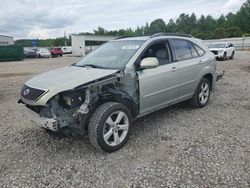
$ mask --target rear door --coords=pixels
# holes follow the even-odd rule
[[[181,100],[186,98],[190,98],[193,95],[196,88],[199,77],[199,74],[203,68],[204,65],[203,62],[206,61],[202,55],[202,53],[206,53],[200,49],[200,54],[198,53],[198,49],[199,47],[187,40],[183,39],[171,39],[171,47],[173,48],[174,56],[174,61],[176,62],[176,66],[178,74],[178,81],[179,79],[178,87],[179,85],[178,92],[178,99]]]

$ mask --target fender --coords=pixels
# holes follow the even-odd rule
[[[94,98],[91,103],[91,111],[92,111],[97,108],[102,104],[105,102],[112,101],[124,104],[129,110],[130,108],[133,118],[135,118],[138,114],[138,106],[132,96],[130,96],[127,92],[114,88],[110,87],[112,88],[107,88],[106,92],[102,93]]]

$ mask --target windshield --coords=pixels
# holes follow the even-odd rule
[[[225,48],[225,44],[212,44],[208,46],[210,47],[208,48]]]
[[[74,65],[74,66],[78,66],[82,67],[87,66],[91,66],[96,68],[115,69],[120,69],[125,66],[139,48],[142,44],[145,41],[134,40],[132,41],[118,41],[108,42],[89,54],[84,58]]]

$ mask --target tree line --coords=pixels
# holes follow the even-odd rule
[[[150,23],[151,24],[147,23],[143,26],[139,26],[135,29],[130,28],[126,29],[112,30],[106,30],[105,28],[99,27],[96,29],[94,29],[92,33],[86,32],[78,33],[81,35],[101,35],[124,36],[140,36],[151,35],[155,33],[162,32],[175,32],[191,34],[193,36],[197,38],[204,39],[214,39],[236,37],[246,36],[250,36],[250,0],[247,0],[241,7],[236,14],[231,13],[231,12],[226,15],[222,15],[217,19],[216,19],[209,15],[207,16],[202,15],[198,18],[193,12],[191,15],[183,13],[175,20],[171,19],[167,23],[161,18],[155,20]],[[64,46],[65,42],[65,38],[57,38],[55,39],[51,39],[39,40],[39,46]],[[27,46],[27,41],[25,45],[25,40],[20,40],[15,43],[25,46]],[[66,39],[67,45],[71,45],[70,37]]]

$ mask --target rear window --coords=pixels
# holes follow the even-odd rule
[[[172,43],[175,53],[175,60],[179,61],[192,58],[192,53],[191,55],[190,47],[187,41],[185,40],[178,39],[174,39],[173,38]]]

